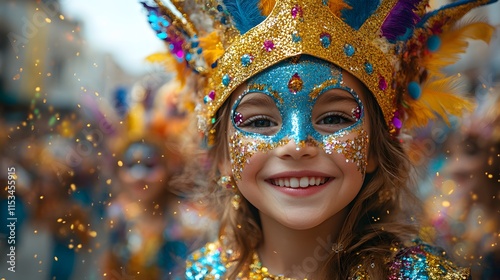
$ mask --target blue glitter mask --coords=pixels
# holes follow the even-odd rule
[[[348,127],[343,127],[333,134],[339,134],[359,126],[363,118],[363,107],[357,94],[343,83],[341,69],[325,61],[309,56],[302,56],[298,61],[288,60],[275,65],[248,80],[248,89],[238,99],[232,107],[232,122],[235,128],[245,136],[272,142],[277,142],[287,139],[292,139],[299,146],[306,141],[313,139],[322,144],[332,133],[321,133],[316,130],[312,122],[312,112],[318,98],[324,93],[332,89],[341,89],[349,92],[359,106],[352,109],[351,117],[356,121]],[[238,107],[245,96],[253,93],[259,93],[267,95],[274,100],[283,121],[279,131],[273,131],[271,136],[240,127],[245,123],[245,116],[240,114]]]
[[[231,138],[230,149],[234,176],[239,179],[239,174],[250,157],[257,151],[264,152],[286,144],[293,139],[299,149],[307,144],[322,147],[327,154],[337,153],[345,156],[347,161],[356,163],[359,171],[364,174],[366,168],[368,135],[363,128],[364,110],[362,103],[355,91],[344,84],[341,69],[332,64],[310,56],[300,56],[281,62],[250,78],[247,82],[248,89],[239,96],[232,107],[231,120],[236,132]],[[348,135],[354,135],[354,137],[343,137]]]

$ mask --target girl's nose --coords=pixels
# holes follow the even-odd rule
[[[298,160],[304,158],[314,157],[318,154],[319,148],[309,140],[301,141],[297,144],[295,140],[291,140],[286,144],[277,148],[276,147],[276,152],[279,157],[285,159],[291,159]]]

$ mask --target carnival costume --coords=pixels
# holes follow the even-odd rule
[[[310,90],[309,79],[314,79],[315,70],[307,70],[303,76],[297,72],[287,78],[285,87],[281,82],[279,94],[269,90],[283,80],[275,81],[266,72],[276,66],[293,69],[293,64],[306,65],[310,63],[322,66],[317,60],[326,61],[355,76],[371,91],[379,106],[389,132],[397,142],[399,136],[413,128],[426,125],[430,120],[441,118],[447,121],[449,115],[459,115],[465,110],[472,108],[472,104],[453,93],[456,89],[458,76],[447,76],[443,68],[454,63],[467,46],[467,38],[489,41],[495,28],[483,22],[469,22],[458,26],[454,24],[473,8],[494,2],[490,0],[458,1],[434,11],[427,11],[430,2],[423,0],[343,1],[268,0],[238,1],[172,1],[168,5],[160,0],[156,0],[154,5],[143,3],[149,12],[148,19],[160,39],[166,41],[170,54],[151,56],[152,60],[164,61],[167,66],[178,71],[178,77],[200,95],[193,97],[198,117],[199,129],[205,133],[209,145],[215,141],[213,125],[216,121],[217,112],[235,89],[247,81],[250,92],[253,87],[279,101],[287,93],[297,95],[304,89]],[[411,247],[395,248],[393,259],[386,262],[391,279],[467,279],[467,270],[456,267],[440,252],[426,244],[418,243]],[[237,254],[219,243],[211,243],[188,258],[186,275],[187,279],[221,279]],[[249,275],[241,275],[241,279],[288,279],[282,276],[272,276],[260,263],[255,253],[253,263],[249,264]],[[342,75],[331,71],[332,85],[314,84],[319,88],[342,88]],[[266,151],[278,145],[282,138],[267,137],[268,144],[252,147],[259,151]],[[231,154],[232,162],[241,162],[242,169],[248,155]],[[305,136],[298,133],[292,135],[298,146],[305,143]],[[366,279],[363,269],[352,272],[352,279]],[[313,132],[307,135],[320,143],[330,143]],[[297,105],[307,113],[311,106],[303,100]],[[311,101],[315,99],[314,88],[308,94]],[[233,125],[239,122],[238,115],[233,113]],[[286,132],[294,133],[294,128],[285,128]],[[280,112],[286,114],[287,108],[280,108]],[[353,111],[354,120],[360,117]],[[327,154],[329,148],[323,145]],[[355,162],[356,158],[346,158]]]

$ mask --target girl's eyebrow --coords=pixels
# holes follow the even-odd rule
[[[246,94],[248,95],[244,96],[242,100],[238,106],[239,109],[247,107],[254,107],[252,106],[261,107],[276,106],[275,102],[268,96],[264,94]]]
[[[329,90],[323,94],[318,98],[322,103],[339,102],[353,102],[358,103],[357,101],[351,94],[344,90],[338,89],[331,89],[333,90]]]

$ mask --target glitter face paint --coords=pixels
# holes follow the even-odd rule
[[[232,106],[231,119],[235,132],[230,139],[230,151],[233,173],[237,180],[241,178],[240,174],[251,156],[258,152],[265,152],[284,145],[293,140],[299,149],[307,145],[312,145],[320,147],[328,154],[336,153],[341,154],[346,158],[346,162],[351,162],[357,165],[358,170],[364,175],[367,163],[368,133],[363,129],[364,115],[364,108],[356,92],[344,84],[341,69],[332,64],[310,56],[302,56],[298,59],[294,58],[278,63],[248,80],[248,88],[240,95]],[[328,131],[318,131],[317,126],[313,121],[314,111],[322,106],[316,102],[324,94],[336,88],[348,93],[341,96],[348,95],[350,100],[347,104],[357,104],[347,108],[343,108],[341,115],[331,115],[329,120],[341,121],[333,126],[335,129]],[[270,112],[259,111],[257,102],[273,102],[276,109],[274,113]],[[252,114],[246,116],[246,106],[253,103],[257,104],[248,106],[254,108]]]

